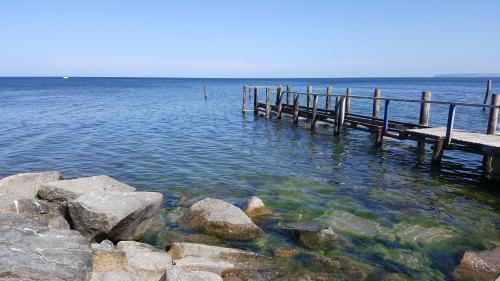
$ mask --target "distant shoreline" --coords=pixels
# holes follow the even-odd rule
[[[468,74],[438,74],[433,77],[437,78],[500,78],[500,73],[472,73]]]

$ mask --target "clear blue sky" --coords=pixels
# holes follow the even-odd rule
[[[297,77],[428,76],[438,73],[477,73],[500,72],[500,0],[467,1],[402,1],[321,0],[313,1],[239,1],[235,0],[219,1],[111,1],[13,0],[0,3],[0,76],[148,76],[171,77]]]

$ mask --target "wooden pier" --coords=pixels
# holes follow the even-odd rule
[[[326,94],[313,92],[312,86],[308,86],[305,93],[292,91],[291,87],[247,85],[243,86],[243,97],[242,112],[253,111],[256,116],[261,112],[268,121],[274,116],[278,119],[282,118],[283,114],[290,116],[294,125],[298,124],[299,119],[305,119],[309,121],[311,130],[315,130],[318,121],[333,125],[333,136],[340,135],[344,127],[348,127],[371,132],[374,137],[374,145],[381,146],[385,137],[402,140],[415,140],[418,146],[423,146],[427,143],[433,144],[432,165],[440,165],[444,150],[460,150],[472,153],[483,155],[483,169],[486,174],[494,173],[500,175],[500,136],[496,135],[497,124],[500,107],[500,95],[492,94],[490,104],[478,104],[442,101],[432,101],[430,92],[424,90],[420,99],[383,98],[380,89],[375,89],[373,96],[360,96],[352,95],[352,91],[348,88],[344,94],[334,94],[331,86],[326,88]],[[468,132],[454,129],[456,107],[473,107],[489,109],[489,118],[484,133]],[[403,122],[390,119],[390,105],[398,102],[412,103],[420,107],[420,111],[418,123]],[[430,109],[432,104],[448,105],[449,109],[446,128],[429,127]],[[371,100],[373,105],[371,115],[356,114],[350,111],[351,103],[357,99]],[[247,102],[253,95],[253,110],[247,110]],[[306,105],[299,105],[300,95],[305,96]],[[324,96],[325,103],[323,108],[318,102],[320,96]],[[379,116],[383,105],[383,116]],[[259,98],[259,94],[263,96],[263,102]],[[487,95],[491,90],[488,85]]]

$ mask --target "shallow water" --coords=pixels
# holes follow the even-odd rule
[[[449,100],[482,103],[486,83],[485,79],[302,79],[284,80],[270,79],[142,79],[119,78],[0,78],[0,177],[26,171],[59,170],[68,178],[99,174],[107,174],[142,190],[163,192],[168,230],[178,230],[177,218],[185,206],[205,197],[219,198],[241,206],[248,196],[256,195],[262,198],[276,216],[260,222],[267,235],[252,242],[227,242],[228,245],[270,254],[275,247],[297,247],[302,253],[288,264],[290,270],[299,272],[313,268],[343,279],[360,278],[311,264],[309,257],[313,253],[331,257],[347,257],[372,267],[374,279],[387,274],[401,272],[417,280],[452,280],[451,272],[457,264],[464,250],[478,250],[500,245],[500,205],[497,182],[481,177],[481,156],[445,151],[441,170],[432,170],[429,165],[431,150],[419,150],[413,142],[385,141],[383,148],[374,148],[372,136],[365,132],[346,129],[339,138],[333,139],[330,128],[321,128],[314,134],[302,126],[295,128],[288,119],[267,121],[250,113],[241,114],[242,83],[273,85],[291,85],[294,90],[304,91],[307,84],[324,93],[326,85],[333,85],[335,93],[344,92],[346,87],[353,88],[353,95],[372,95],[374,87],[381,88],[383,96],[418,99],[422,90],[432,90],[433,100]],[[279,231],[279,226],[289,222],[316,220],[328,223],[337,211],[345,211],[377,223],[395,233],[401,233],[402,226],[438,227],[452,232],[452,238],[445,241],[427,244],[406,243],[400,239],[371,238],[344,233],[350,243],[329,248],[312,250],[302,247]],[[458,107],[456,127],[479,132],[485,130],[488,115],[477,108],[468,109]],[[414,120],[418,118],[418,104],[391,104],[391,119]],[[447,106],[431,106],[431,125],[437,126],[446,124]],[[371,108],[370,101],[352,100],[352,112],[364,113]],[[150,234],[146,240],[160,247],[164,246],[163,232]],[[208,101],[203,99],[203,88],[208,87]],[[179,203],[182,196],[188,197],[188,204]]]

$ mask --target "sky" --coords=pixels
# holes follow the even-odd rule
[[[341,1],[329,0],[296,1],[260,0],[248,1],[228,0],[196,1],[192,0],[166,1],[87,0],[83,1],[52,0],[48,1],[8,0],[0,1],[0,76],[115,76],[138,77],[375,77],[428,76],[441,73],[500,73],[500,0],[469,1],[453,0],[388,1],[350,0]]]

